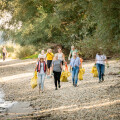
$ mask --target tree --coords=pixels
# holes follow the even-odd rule
[[[119,53],[119,48],[120,44],[119,39],[120,28],[119,30],[120,12],[119,14],[120,8],[119,6],[120,2],[117,0],[78,0],[39,0],[41,1],[35,0],[3,0],[0,4],[1,5],[0,10],[1,11],[9,12],[12,16],[12,20],[8,24],[16,26],[14,30],[8,30],[8,33],[13,37],[15,41],[21,43],[22,45],[31,44],[37,45],[42,42],[43,43],[49,42],[61,44],[66,47],[68,47],[72,44],[76,45],[80,48],[91,48],[91,51],[93,46],[93,41],[97,47],[102,46],[109,52],[107,53],[115,52]],[[22,25],[20,29],[18,29],[17,30],[18,24],[21,20]]]

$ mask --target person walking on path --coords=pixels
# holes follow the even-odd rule
[[[61,60],[62,62],[62,66],[65,61],[65,57],[60,47],[58,50],[58,54],[57,52],[58,56],[58,60]]]
[[[5,61],[7,55],[7,51],[5,46],[4,45],[2,49],[3,57],[3,61]]]
[[[38,56],[38,61],[39,61],[41,54],[44,58],[44,61],[46,61],[46,53],[45,55],[44,50],[42,50],[40,54]]]
[[[47,60],[47,75],[51,75],[51,73],[50,69],[54,55],[52,52],[52,49],[48,49],[46,56]]]
[[[75,52],[74,51],[73,56],[70,61],[70,66],[72,69],[72,76],[73,86],[77,87],[75,86],[77,86],[78,76],[79,70],[81,66],[80,59],[81,58],[77,57],[77,53]]]
[[[73,54],[75,51],[78,57],[78,53],[77,48],[76,50],[74,46],[71,46],[71,50],[68,58],[69,61],[72,56],[73,58]]]
[[[39,95],[40,93],[40,87],[42,92],[43,92],[44,88],[44,83],[46,71],[46,62],[44,60],[44,55],[39,56],[39,58],[40,58],[36,65],[35,72],[37,70],[38,77],[39,91]]]
[[[55,54],[55,58],[54,56],[55,61],[54,59],[52,63],[52,68],[54,75],[54,76],[55,90],[57,90],[57,85],[60,89],[61,86],[60,85],[60,79],[62,68],[62,64],[61,60],[58,59],[58,54]]]
[[[102,48],[100,48],[100,52],[96,54],[95,63],[97,68],[99,79],[99,83],[103,82],[104,80],[105,64],[106,61],[107,65],[108,65],[106,54],[105,56],[102,52]]]

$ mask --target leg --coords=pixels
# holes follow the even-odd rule
[[[63,61],[62,59],[62,66],[64,62]]]
[[[38,79],[39,89],[39,93],[40,95],[40,91],[41,83],[41,76],[38,72]]]
[[[5,53],[3,53],[3,62],[5,59]]]
[[[72,68],[72,76],[73,86],[75,83],[74,84],[75,81],[75,68]]]
[[[50,60],[50,73],[49,71],[50,75],[52,75],[52,71],[51,68],[52,64],[52,60]]]
[[[55,87],[57,90],[57,74],[54,70],[54,79]]]
[[[50,72],[50,67],[49,60],[47,60],[47,73],[49,76]]]
[[[42,76],[41,83],[41,89],[43,92],[44,86],[45,74],[40,75]]]
[[[79,67],[74,68],[76,69],[75,72],[75,86],[77,86],[78,76],[79,71]]]
[[[101,65],[100,64],[96,64],[97,69],[99,78],[99,82],[101,82]]]
[[[105,65],[101,65],[101,71],[102,81],[104,81],[104,77]]]
[[[59,88],[61,87],[60,84],[60,80],[61,72],[58,72],[58,79],[57,77]]]

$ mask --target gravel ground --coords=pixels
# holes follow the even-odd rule
[[[40,93],[40,95],[39,96],[38,87],[37,87],[33,90],[30,85],[30,81],[33,75],[34,70],[35,66],[35,60],[10,60],[12,61],[0,62],[0,81],[1,87],[3,90],[5,94],[5,100],[12,101],[30,102],[30,106],[34,109],[34,112],[28,115],[22,113],[15,118],[15,116],[13,115],[16,120],[20,119],[27,120],[31,120],[29,119],[36,120],[120,120],[120,75],[118,74],[120,71],[120,61],[114,61],[116,60],[109,61],[110,67],[106,68],[105,75],[105,81],[101,83],[98,83],[98,78],[93,78],[92,74],[90,73],[91,69],[94,64],[92,61],[85,62],[84,61],[83,66],[85,69],[84,80],[80,81],[78,81],[78,87],[73,87],[72,84],[71,77],[68,77],[69,81],[64,83],[62,81],[61,85],[61,88],[55,91],[54,82],[53,78],[49,79],[45,79],[44,89],[44,93]],[[7,118],[4,114],[3,116],[2,114],[1,119],[3,119]]]

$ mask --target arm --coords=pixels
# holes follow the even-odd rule
[[[62,71],[63,70],[63,66],[61,61],[61,65],[60,63],[61,67]]]
[[[54,64],[52,62],[51,71],[53,71]]]
[[[62,56],[65,63],[65,55],[63,54]]]
[[[95,65],[97,61],[95,58]]]
[[[78,63],[79,61],[79,70],[81,67],[80,57]]]
[[[70,59],[71,56],[71,52],[70,50],[69,57]]]
[[[70,69],[72,69],[72,58],[70,61]]]
[[[105,61],[107,65],[108,68],[109,66],[109,62],[108,64],[107,56],[105,60]]]
[[[96,54],[95,61],[95,65],[97,61],[97,56]]]
[[[37,69],[37,65],[36,63],[35,72]]]

